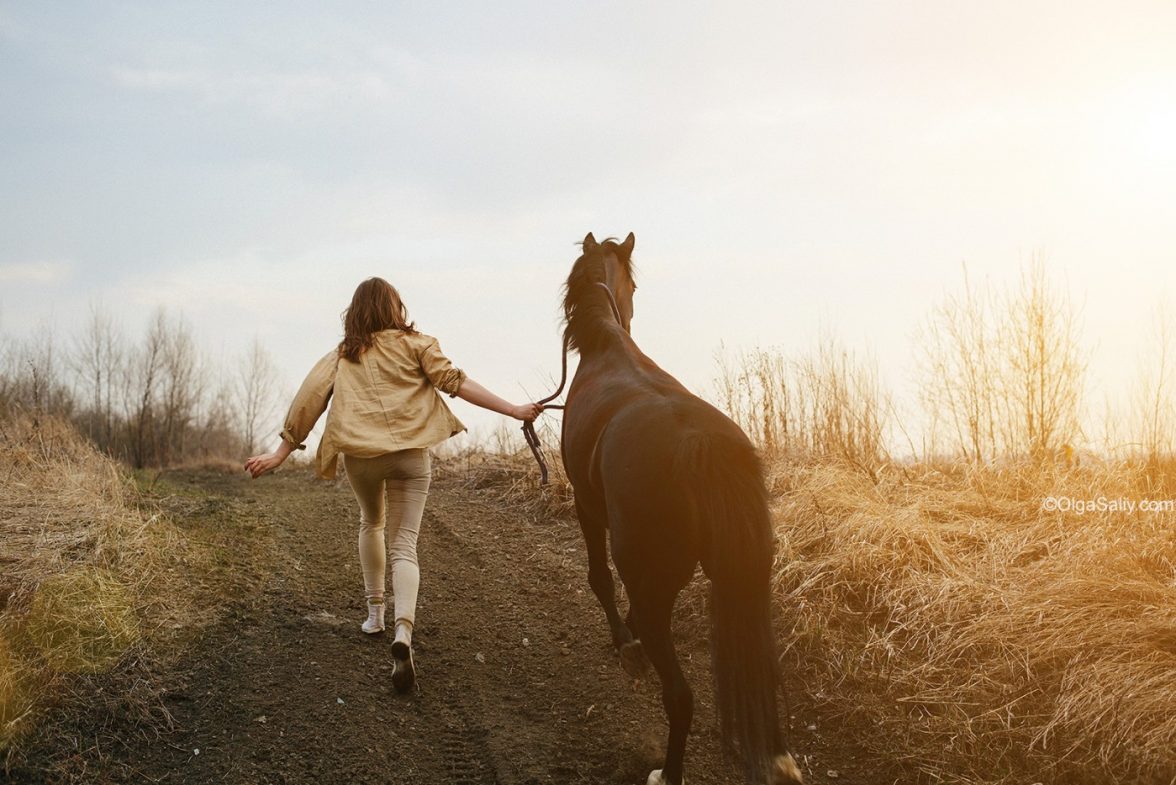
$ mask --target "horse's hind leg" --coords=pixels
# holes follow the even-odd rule
[[[624,623],[633,636],[631,641],[619,647],[618,651],[622,666],[626,673],[635,679],[641,678],[649,671],[650,663],[644,652],[641,641],[641,633],[631,602],[630,608],[625,617]]]
[[[578,515],[587,550],[588,560],[588,581],[606,614],[614,646],[623,654],[627,647],[632,648],[636,643],[630,630],[622,620],[616,606],[614,578],[608,561],[605,528],[589,517],[577,506]]]
[[[665,584],[657,585],[651,580],[646,580],[630,598],[641,634],[645,654],[658,672],[661,681],[663,703],[669,722],[669,736],[663,768],[650,774],[646,785],[681,785],[683,778],[683,764],[687,739],[693,714],[693,695],[681,669],[673,644],[671,625],[671,615],[678,587]]]

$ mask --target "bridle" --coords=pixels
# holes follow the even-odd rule
[[[607,294],[612,312],[618,324],[623,327],[623,322],[613,293],[610,287],[605,282],[596,282],[595,285],[601,287]]]
[[[548,468],[546,462],[541,453],[541,445],[532,421],[525,421],[522,426],[524,437],[539,466],[541,474],[540,486],[548,485]],[[565,330],[562,348],[561,365],[561,375],[559,385],[553,393],[537,401],[545,410],[562,410],[566,407],[562,404],[547,404],[562,393],[566,383],[567,371],[567,357],[569,338]],[[619,325],[623,325],[619,310],[612,291],[605,282],[596,282],[596,286],[602,287],[607,294],[613,315]]]

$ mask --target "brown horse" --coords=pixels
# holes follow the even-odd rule
[[[646,785],[681,785],[686,741],[693,713],[693,694],[680,668],[670,632],[674,601],[700,562],[711,583],[713,669],[724,746],[737,748],[749,783],[800,783],[801,773],[780,735],[776,700],[777,676],[770,608],[770,575],[774,547],[766,494],[756,452],[744,433],[725,415],[690,392],[639,350],[629,333],[635,289],[631,259],[635,238],[631,232],[623,243],[597,241],[588,233],[565,286],[565,343],[581,355],[567,398],[562,430],[562,451],[588,553],[590,585],[604,608],[615,644],[628,671],[647,656],[659,675],[670,735],[663,768],[650,774]],[[607,552],[610,538],[612,558],[627,592],[631,611],[623,622],[617,610]]]

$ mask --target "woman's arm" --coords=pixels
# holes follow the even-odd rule
[[[246,461],[245,468],[254,479],[279,467],[293,450],[303,448],[302,443],[326,408],[332,394],[338,357],[337,352],[332,351],[319,360],[304,380],[288,411],[278,448],[272,452],[253,456]]]
[[[245,464],[245,468],[254,479],[279,467],[296,447],[290,442],[282,438],[277,449],[270,453],[250,457]]]
[[[494,394],[472,379],[466,377],[461,383],[456,393],[457,396],[480,407],[524,421],[533,421],[543,409],[542,405],[535,403],[531,403],[516,405],[510,403]]]
[[[542,406],[535,403],[514,405],[494,394],[473,380],[468,378],[464,371],[454,367],[452,363],[441,351],[437,339],[425,335],[426,342],[420,351],[419,358],[422,369],[434,387],[440,391],[460,398],[483,408],[521,420],[528,421],[534,420],[542,410]]]

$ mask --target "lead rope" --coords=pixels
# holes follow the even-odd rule
[[[540,468],[541,475],[540,486],[548,485],[548,468],[541,452],[541,445],[532,421],[525,421],[522,426],[524,437],[530,449]],[[567,362],[568,336],[565,331],[562,350],[561,365],[561,376],[559,386],[553,393],[537,402],[546,410],[564,409],[564,404],[548,405],[548,402],[558,397],[562,392],[566,382],[567,370]]]
[[[524,437],[530,449],[540,468],[541,475],[540,486],[546,486],[549,480],[548,475],[548,468],[541,451],[541,444],[534,427],[533,422],[525,421],[522,426]],[[544,411],[549,410],[562,410],[566,407],[562,404],[547,404],[553,400],[561,394],[566,383],[567,367],[568,335],[565,331],[562,349],[560,382],[556,390],[548,396],[536,402],[542,406]],[[620,314],[611,289],[602,281],[595,284],[604,289],[607,294],[612,312],[618,324],[622,324]]]

